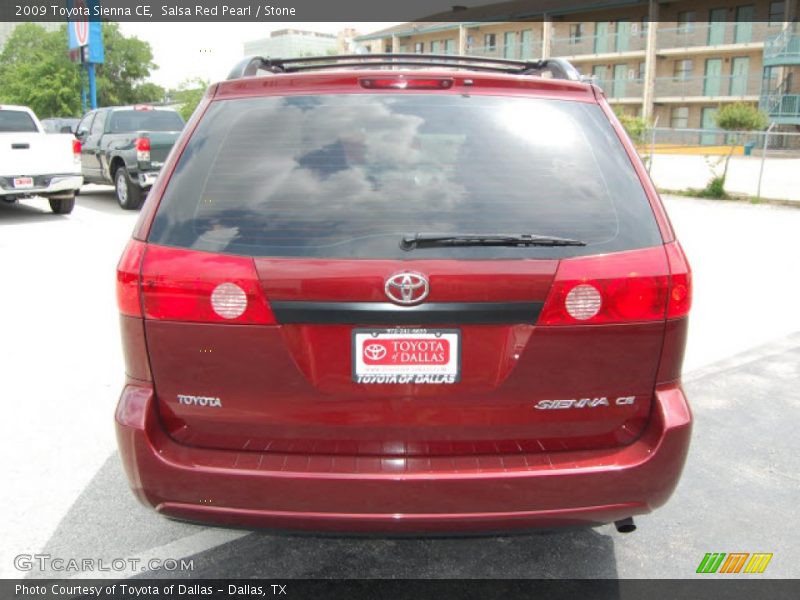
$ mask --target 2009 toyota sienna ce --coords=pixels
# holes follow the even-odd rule
[[[492,531],[615,522],[621,531],[634,529],[632,518],[664,504],[677,484],[690,443],[691,415],[680,381],[691,294],[690,269],[646,171],[602,93],[563,60],[524,62],[445,56],[363,55],[287,60],[247,59],[227,79],[211,87],[166,162],[118,266],[117,287],[127,378],[115,415],[119,448],[131,487],[141,501],[172,518],[240,526],[346,532],[413,533]]]

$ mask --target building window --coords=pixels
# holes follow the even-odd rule
[[[769,7],[769,17],[768,21],[770,26],[782,24],[784,20],[785,14],[785,1],[781,0],[781,1],[770,2]]]
[[[686,80],[692,75],[693,69],[693,61],[690,59],[684,59],[675,61],[674,66],[674,70],[673,75],[674,79],[682,80]]]
[[[496,34],[493,33],[489,34],[484,34],[484,46],[486,50],[492,51],[496,49]]]
[[[580,43],[583,33],[583,23],[574,23],[569,25],[569,43],[574,45]]]
[[[520,42],[519,57],[523,59],[528,59],[533,57],[533,50],[532,46],[533,34],[532,30],[528,29],[520,32],[519,37]]]
[[[689,112],[689,107],[684,106],[682,107],[672,107],[670,124],[673,129],[684,129],[688,128]]]
[[[637,79],[641,81],[645,80],[646,68],[646,62],[642,61],[643,62],[639,62],[638,67]]]
[[[430,44],[430,52],[434,54],[438,54],[440,51],[440,42],[438,41],[431,41]]]
[[[682,11],[678,13],[677,17],[678,31],[681,33],[687,33],[692,31],[696,20],[696,11]]]
[[[455,40],[451,39],[449,39],[445,41],[445,54],[449,54],[448,55],[457,53],[456,52],[455,45]]]
[[[475,43],[475,39],[474,35],[468,35],[466,45],[467,45],[467,49],[471,49],[474,47]]]
[[[419,54],[425,53],[424,52],[424,43],[422,42],[418,42],[414,44],[414,53]]]

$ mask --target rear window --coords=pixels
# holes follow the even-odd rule
[[[35,123],[30,114],[24,111],[8,110],[0,110],[0,132],[36,132],[38,131]]]
[[[216,101],[208,110],[186,148],[167,187],[148,239],[153,243],[207,251],[257,256],[343,258],[461,258],[465,259],[555,257],[635,249],[662,243],[655,220],[641,184],[611,125],[598,106],[579,102],[487,96],[361,94],[351,95],[277,97]],[[587,242],[587,247],[535,248],[441,248],[404,251],[398,246],[403,235],[417,233],[528,233],[576,238]]]
[[[184,125],[183,121],[178,113],[172,111],[140,110],[121,110],[111,112],[108,133],[124,133],[140,131],[180,131]]]
[[[78,119],[69,119],[65,118],[63,119],[46,119],[41,121],[42,127],[46,133],[74,133],[80,120]]]

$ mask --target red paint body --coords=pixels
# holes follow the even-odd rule
[[[631,144],[596,87],[578,83],[497,75],[470,74],[472,94],[521,95],[600,104],[620,136],[650,203],[665,245],[625,253],[558,260],[339,260],[227,257],[145,243],[167,181],[204,111],[214,100],[267,95],[369,93],[357,84],[362,71],[255,78],[226,82],[212,87],[171,154],[147,202],[118,274],[127,378],[116,416],[120,452],[132,487],[139,499],[172,517],[234,525],[340,531],[412,532],[501,530],[524,527],[605,523],[649,511],[665,502],[678,481],[689,445],[691,414],[679,384],[691,290],[688,267],[658,197]],[[431,291],[425,303],[499,302],[544,305],[539,321],[502,324],[465,324],[456,319],[430,328],[460,330],[461,380],[453,385],[398,384],[364,385],[352,381],[351,338],[355,324],[279,322],[269,305],[276,302],[386,303],[384,284],[389,275],[410,269],[428,276]],[[607,293],[603,310],[594,321],[570,322],[563,305],[569,289],[586,280]],[[212,318],[207,296],[220,281],[237,282],[247,293],[248,309],[238,322]],[[602,399],[606,404],[549,410],[534,408],[540,401]],[[222,399],[219,409],[176,401],[185,394]],[[463,94],[463,72],[452,72],[456,85],[435,94]]]

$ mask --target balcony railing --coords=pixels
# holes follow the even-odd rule
[[[795,24],[794,28],[785,30],[780,34],[768,39],[765,43],[763,59],[764,59],[764,66],[785,65],[793,65],[800,64],[800,35],[797,31],[797,27]]]
[[[466,52],[467,55],[484,57],[505,58],[519,60],[537,59],[541,57],[542,44],[541,39],[538,40],[534,38],[530,42],[510,44],[509,45],[499,44],[492,46],[468,46]]]
[[[800,124],[800,94],[771,94],[762,96],[760,104],[761,109],[765,111],[771,119],[791,120]]]
[[[760,94],[762,80],[761,76],[712,76],[698,76],[683,78],[663,77],[655,79],[655,98],[664,97],[739,97],[756,96]]]
[[[609,99],[631,98],[632,97],[640,98],[643,96],[644,82],[642,79],[634,79],[623,78],[619,79],[596,80],[593,82],[603,89]]]
[[[780,31],[780,24],[771,25],[764,22],[693,22],[670,27],[659,27],[657,34],[657,49],[659,50],[717,46],[722,45],[755,43],[762,40],[771,33],[776,33]]]
[[[593,35],[586,35],[566,37],[555,37],[551,39],[551,56],[570,56],[644,51],[646,46],[646,34],[639,29],[635,33],[631,31]]]
[[[397,52],[400,53],[438,54],[443,55],[457,55],[459,54],[457,46],[446,47],[445,45],[441,45],[438,49],[433,50],[426,44],[425,48],[423,52],[415,52],[414,45],[402,44],[398,48]]]

